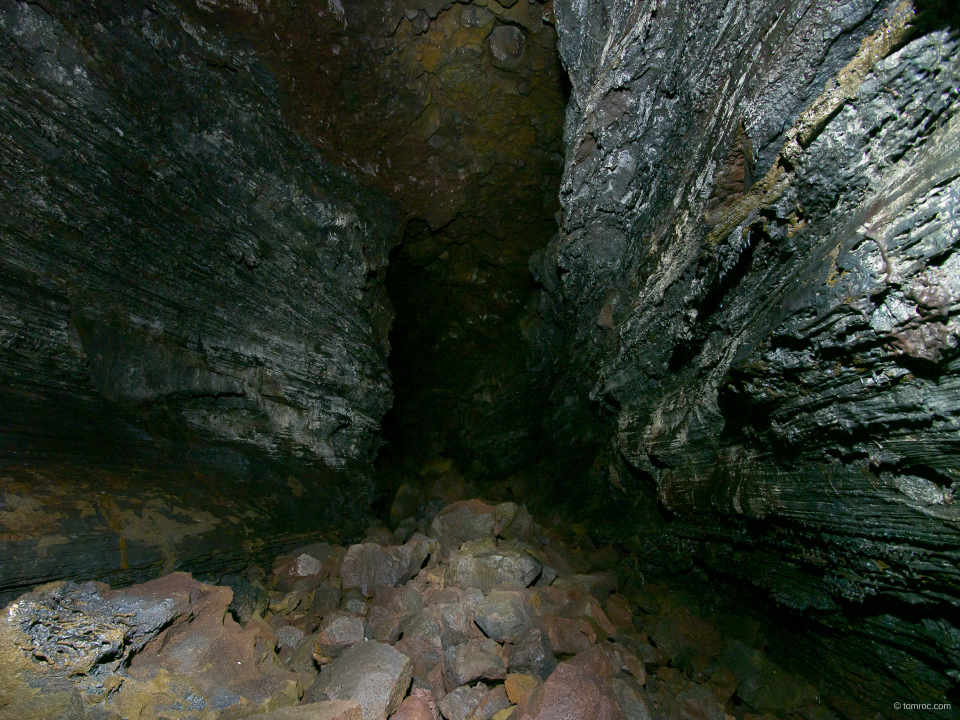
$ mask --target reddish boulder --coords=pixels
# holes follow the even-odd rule
[[[551,644],[555,653],[562,654],[574,654],[585,651],[596,642],[596,634],[591,625],[586,620],[567,618],[548,614],[543,620]]]
[[[595,668],[592,660],[580,664],[569,662],[561,663],[543,685],[529,693],[521,700],[516,720],[623,720],[628,719],[620,707],[613,690],[611,678]]]

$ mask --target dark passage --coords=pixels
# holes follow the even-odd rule
[[[960,29],[949,3],[878,0],[703,0],[318,0],[309,4],[276,0],[0,0],[0,600],[9,604],[0,623],[0,719],[531,720],[898,720],[955,717],[960,695]]]

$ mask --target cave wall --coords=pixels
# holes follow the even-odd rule
[[[831,701],[854,718],[889,709],[897,696],[940,698],[960,681],[959,579],[960,505],[953,503],[960,478],[960,354],[958,348],[960,297],[960,52],[955,11],[937,3],[797,1],[683,3],[670,0],[585,3],[557,0],[558,46],[573,87],[566,117],[561,229],[546,251],[534,255],[530,265],[540,284],[540,332],[562,366],[545,419],[558,446],[583,438],[581,418],[591,414],[607,419],[609,472],[598,473],[625,499],[652,491],[675,520],[637,533],[636,550],[658,572],[686,572],[694,564],[812,620],[811,641],[798,653],[831,689]],[[826,642],[839,654],[821,662]]]
[[[563,150],[562,137],[564,94],[551,2],[521,0],[343,0],[337,3],[241,2],[230,0],[179,3],[200,24],[212,24],[249,43],[277,76],[282,111],[292,127],[326,159],[351,170],[398,202],[406,232],[390,263],[389,290],[399,318],[391,338],[391,365],[398,402],[386,428],[390,446],[383,457],[381,479],[388,495],[392,477],[403,478],[415,466],[444,455],[466,466],[477,460],[489,471],[522,465],[531,455],[538,426],[539,384],[526,371],[529,345],[522,333],[533,291],[526,260],[555,234]]]
[[[251,49],[193,20],[170,2],[27,3],[5,0],[0,5],[0,487],[0,593],[64,576],[130,581],[178,567],[200,571],[243,567],[259,547],[266,555],[321,532],[347,532],[369,505],[380,420],[393,401],[386,360],[392,312],[382,283],[390,248],[399,240],[397,210],[390,201],[324,161],[294,133],[281,112],[275,79]]]

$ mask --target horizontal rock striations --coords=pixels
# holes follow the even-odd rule
[[[153,547],[151,562],[180,563],[175,545],[184,534],[213,536],[232,552],[259,525],[261,544],[336,520],[348,524],[372,492],[368,468],[379,446],[379,424],[392,399],[385,357],[392,312],[382,284],[388,253],[398,233],[394,206],[324,162],[288,128],[279,109],[273,78],[251,53],[184,17],[171,3],[57,3],[54,7],[4,0],[0,5],[0,415],[0,458],[4,480],[0,534],[16,559],[4,558],[0,588],[74,574],[36,546],[38,538],[85,553],[71,568],[86,578],[104,569],[126,570],[134,563],[132,543]],[[63,500],[75,485],[85,496]],[[45,502],[56,506],[39,521]]]
[[[558,3],[556,9],[561,54],[573,87],[566,120],[562,231],[531,266],[544,289],[539,308],[563,364],[550,423],[559,442],[576,440],[575,412],[589,406],[610,418],[613,448],[629,467],[611,470],[611,481],[639,493],[654,484],[660,503],[680,518],[645,547],[656,556],[701,564],[766,591],[779,603],[809,614],[846,641],[841,666],[806,657],[834,679],[837,699],[873,681],[885,716],[897,693],[940,695],[958,679],[957,622],[960,506],[953,503],[960,476],[960,359],[957,316],[960,309],[960,145],[958,33],[943,7],[881,2],[682,3],[664,2]],[[890,679],[890,667],[910,667],[911,679]]]
[[[524,376],[527,346],[521,333],[532,292],[526,260],[555,233],[563,149],[562,136],[564,91],[551,3],[474,0],[344,0],[334,3],[234,2],[181,0],[177,4],[197,22],[248,40],[276,75],[282,111],[292,127],[328,161],[347,168],[380,188],[399,205],[405,228],[403,241],[391,260],[388,288],[397,312],[390,359],[397,402],[384,430],[395,454],[385,458],[386,474],[401,476],[410,471],[399,458],[407,454],[428,457],[441,450],[478,460],[493,473],[524,464],[530,457],[538,426],[539,397],[534,397],[535,384]],[[402,481],[389,479],[388,494]]]

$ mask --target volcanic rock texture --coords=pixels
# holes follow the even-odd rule
[[[637,496],[655,485],[658,501],[681,521],[646,526],[634,540],[650,566],[677,570],[703,566],[813,618],[811,634],[794,637],[791,655],[821,674],[837,708],[858,717],[865,689],[886,716],[898,696],[941,697],[959,678],[960,505],[953,503],[960,478],[960,324],[960,52],[957,25],[947,7],[878,2],[576,2],[557,0],[559,49],[573,85],[565,126],[566,164],[561,191],[562,229],[531,265],[544,289],[539,310],[551,332],[564,335],[551,419],[558,444],[577,440],[576,408],[597,410],[611,419],[611,441],[609,479]]]
[[[539,422],[536,377],[525,374],[529,346],[521,333],[533,290],[526,261],[555,234],[562,158],[563,91],[552,4],[524,0],[400,0],[350,0],[295,3],[209,0],[180,4],[200,24],[217,26],[249,42],[277,76],[283,113],[293,127],[330,162],[352,170],[363,180],[379,186],[399,204],[405,225],[404,241],[392,258],[388,285],[398,320],[391,337],[391,368],[398,400],[386,433],[394,449],[384,477],[393,475],[403,456],[446,452],[481,460],[488,467],[516,466],[529,459]]]
[[[273,78],[251,53],[190,22],[169,3],[35,3],[0,2],[0,384],[0,434],[4,500],[0,507],[0,585],[4,590],[66,575],[127,580],[184,562],[194,570],[237,563],[256,546],[296,542],[298,532],[336,522],[344,528],[369,501],[380,420],[392,401],[386,364],[387,336],[392,316],[381,279],[398,228],[393,205],[321,161],[287,126],[279,110]],[[176,546],[189,537],[186,559]]]

